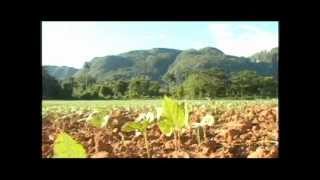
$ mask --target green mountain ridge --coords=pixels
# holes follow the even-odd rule
[[[78,78],[87,74],[95,78],[99,81],[114,79],[129,79],[135,76],[142,75],[146,75],[151,77],[151,79],[160,80],[163,75],[167,72],[168,67],[172,64],[176,57],[181,51],[173,49],[159,48],[155,48],[150,50],[140,50],[130,51],[126,53],[122,53],[118,55],[114,55],[102,57],[97,57],[92,60],[88,63],[89,67],[87,68],[83,68],[73,76],[76,78]]]
[[[270,51],[264,50],[256,53],[249,57],[255,62],[263,62],[272,63],[272,57],[275,56],[273,55],[278,56],[278,48],[272,48]]]
[[[47,72],[49,75],[57,79],[58,80],[63,80],[73,76],[73,75],[80,70],[72,67],[64,66],[59,66],[47,65],[43,66],[43,67]]]
[[[188,71],[198,71],[212,69],[221,69],[228,73],[235,73],[244,70],[253,70],[262,75],[272,75],[276,69],[274,65],[278,60],[278,48],[274,48],[269,51],[261,51],[256,53],[249,57],[239,57],[225,54],[223,51],[213,47],[206,47],[198,50],[194,49],[185,50],[181,50],[165,48],[155,48],[147,50],[135,50],[115,55],[110,55],[102,57],[96,57],[87,63],[79,70],[74,68],[64,66],[60,67],[56,66],[45,66],[48,70],[48,74],[60,80],[70,77],[79,78],[88,75],[94,78],[98,81],[123,79],[127,80],[135,77],[141,75],[149,76],[153,80],[161,80],[170,74],[174,74],[179,79],[183,79],[184,73]],[[276,57],[275,61],[272,60]]]

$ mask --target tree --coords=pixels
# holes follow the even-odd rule
[[[149,92],[148,92],[150,85],[150,79],[143,77],[138,77],[133,79],[132,79],[129,84],[129,89],[128,93],[130,98],[137,98],[149,95]]]
[[[129,83],[125,81],[119,80],[117,81],[113,81],[112,85],[112,89],[115,95],[119,97],[122,96],[124,96],[127,91],[128,91],[128,87]]]
[[[185,96],[184,87],[181,85],[176,88],[176,92],[175,96],[180,99],[184,97]]]
[[[58,81],[54,78],[48,74],[45,68],[43,68],[42,71],[42,98],[45,99],[55,99],[60,98],[61,90],[61,88]]]
[[[259,78],[255,71],[251,71],[245,70],[246,71],[241,71],[237,73],[232,75],[230,81],[231,79],[231,89],[236,92],[233,92],[233,93],[241,96],[242,97],[246,95],[247,96],[257,95],[258,93]]]
[[[61,83],[61,92],[60,94],[61,98],[65,99],[69,99],[72,98],[73,89],[72,82],[69,80],[71,79],[63,81]]]
[[[83,68],[85,72],[85,76],[84,74],[85,78],[85,88],[89,87],[88,86],[88,79],[89,75],[90,65],[87,61],[86,63],[85,61],[84,66]]]
[[[113,93],[112,88],[106,85],[101,85],[103,86],[100,86],[99,92],[99,96],[105,98],[109,98],[113,96],[114,95],[114,91]]]
[[[170,73],[165,76],[164,77],[164,81],[168,82],[168,84],[173,84],[177,81],[176,80],[175,74],[171,73]]]
[[[137,79],[134,79],[130,81],[129,86],[129,93],[128,93],[130,98],[135,98],[140,97],[141,84],[142,84],[141,80]]]
[[[278,54],[273,54],[272,58],[272,62],[273,76],[275,80],[278,80]]]
[[[148,91],[148,95],[153,96],[158,96],[160,95],[159,90],[160,90],[160,86],[159,82],[155,81],[151,81],[149,85]]]
[[[209,88],[208,87],[209,80],[208,82],[205,77],[204,77],[199,74],[191,74],[193,75],[189,75],[187,79],[184,81],[183,86],[185,90],[186,94],[189,98],[199,98],[203,97],[205,90],[206,92],[205,88]]]
[[[99,94],[100,86],[98,85],[95,85],[91,86],[79,92],[78,97],[78,98],[83,99],[101,99],[101,95],[100,97]]]
[[[203,71],[202,72],[209,82],[210,80],[212,84],[207,88],[211,88],[209,94],[208,92],[207,96],[212,97],[225,96],[227,87],[228,80],[226,75],[224,71],[219,69],[211,69]]]
[[[265,76],[267,77],[260,77],[259,82],[259,91],[261,96],[264,96],[273,97],[277,95],[277,82],[274,78],[270,76]]]
[[[86,84],[87,82],[86,87],[91,86],[95,84],[96,84],[97,81],[96,80],[94,77],[88,74],[86,78],[87,81]]]
[[[188,76],[186,80],[183,83],[183,93],[190,98],[216,97],[220,96],[224,96],[225,92],[225,78],[224,72],[217,70],[208,70],[206,71],[200,72],[196,72]],[[179,93],[181,94],[182,89],[178,88],[180,92]]]

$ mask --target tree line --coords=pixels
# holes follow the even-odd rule
[[[163,77],[162,81],[156,81],[145,75],[138,76],[128,80],[118,79],[99,81],[87,74],[77,78],[72,77],[64,80],[57,80],[51,76],[44,70],[42,74],[42,86],[43,90],[42,97],[44,99],[126,99],[149,98],[154,98],[163,97],[164,95],[171,96],[178,99],[192,99],[215,98],[223,97],[242,98],[251,98],[258,97],[262,98],[271,97],[277,97],[277,92],[278,82],[276,78],[272,76],[265,76],[259,75],[254,71],[246,70],[234,73],[226,73],[222,70],[216,69],[211,69],[209,70],[205,70],[192,72],[192,71],[184,73],[183,78],[179,78],[174,74],[169,74]]]

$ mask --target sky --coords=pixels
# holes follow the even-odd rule
[[[261,50],[268,50],[278,46],[278,21],[193,21],[162,21],[126,21],[117,22],[115,21],[84,22],[80,21],[42,21],[42,64],[46,65],[69,66],[77,68],[81,68],[86,61],[89,61],[95,57],[100,57],[108,55],[115,55],[133,50],[137,50],[157,48],[170,48],[182,50],[191,49],[200,49],[206,47],[214,47],[220,49],[226,54],[238,56],[249,56]]]

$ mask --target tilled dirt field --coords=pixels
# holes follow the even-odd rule
[[[163,135],[156,124],[147,130],[150,154],[152,158],[274,158],[278,157],[278,111],[277,107],[263,106],[253,106],[240,110],[230,110],[214,115],[217,121],[214,125],[206,128],[206,139],[203,138],[203,131],[199,131],[202,141],[199,145],[197,139],[197,134],[195,129],[187,130],[180,135],[180,150],[175,149],[175,141],[172,135],[170,138]],[[57,134],[62,131],[67,133],[82,144],[83,144],[90,158],[148,158],[143,135],[138,135],[134,132],[130,133],[121,132],[121,127],[125,122],[130,121],[137,117],[138,113],[125,111],[111,112],[110,126],[107,128],[97,128],[90,125],[84,121],[77,121],[87,115],[77,114],[66,116],[57,121],[49,116],[43,121],[42,130],[42,158],[51,158],[53,155],[53,144]],[[190,115],[192,121],[197,122],[206,113],[199,110],[194,110]]]

